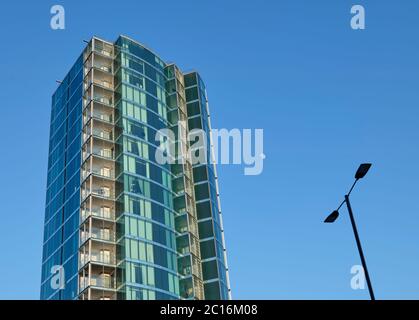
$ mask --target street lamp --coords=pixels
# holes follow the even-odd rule
[[[367,173],[371,167],[371,163],[365,163],[360,165],[355,175],[355,180],[352,186],[349,191],[345,196],[345,198],[338,208],[331,213],[324,221],[326,223],[334,223],[339,216],[339,210],[345,202],[346,203],[350,218],[358,249],[362,264],[368,287],[371,300],[375,300],[375,298],[368,271],[360,240],[359,237],[356,225],[351,206],[349,198],[350,194],[354,188],[358,180],[363,178]]]

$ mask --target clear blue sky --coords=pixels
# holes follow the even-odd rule
[[[352,202],[377,298],[419,298],[419,99],[419,2],[412,0],[399,2],[378,0],[340,1],[282,0],[278,1],[10,1],[3,3],[0,15],[1,106],[2,170],[0,192],[1,213],[0,236],[0,298],[38,299],[39,292],[51,94],[85,45],[82,40],[95,35],[114,41],[118,34],[125,34],[147,45],[167,61],[174,61],[185,70],[193,68],[200,72],[206,83],[209,95],[213,128],[263,128],[265,135],[265,167],[262,176],[243,176],[243,166],[219,166],[220,188],[233,297],[239,299],[251,298],[264,299],[361,299],[368,298],[368,291],[355,291],[350,288],[350,266],[360,263],[346,209],[335,225],[323,225],[322,220],[341,201],[359,163],[369,161],[375,165],[353,194]],[[350,9],[353,4],[364,4],[366,11],[366,31],[353,31],[350,27]],[[54,4],[64,5],[66,12],[66,31],[53,31],[50,27],[50,7]]]

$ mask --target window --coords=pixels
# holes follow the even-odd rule
[[[202,219],[206,218],[211,217],[211,208],[210,201],[204,201],[206,202],[197,203],[196,206],[198,219]]]
[[[139,258],[138,251],[138,242],[135,240],[130,240],[130,247],[131,249],[130,258],[134,259],[138,259]]]
[[[129,217],[130,227],[130,235],[137,236],[138,236],[137,219],[131,217],[130,219]]]
[[[105,197],[109,197],[111,196],[110,189],[109,187],[103,186],[99,189],[99,195],[101,195]]]
[[[189,87],[197,84],[196,75],[195,73],[189,73],[191,74],[186,74],[184,77],[185,87]]]
[[[103,157],[107,158],[111,158],[112,156],[112,150],[110,149],[101,149],[100,151],[100,155]]]
[[[134,74],[134,73],[127,70],[123,70],[122,73],[122,80],[132,85],[141,89],[145,88],[144,87],[144,78]]]
[[[211,260],[213,261],[203,262],[202,264],[203,278],[204,280],[208,280],[213,279],[218,277],[217,263],[216,260]]]
[[[102,283],[102,286],[108,288],[112,287],[111,286],[111,275],[106,273],[101,273],[100,275],[100,279]]]
[[[200,114],[200,106],[198,101],[194,101],[196,102],[188,103],[187,106],[187,112],[189,117],[194,116]]]
[[[207,183],[202,183],[204,184],[195,185],[195,196],[197,201],[209,198],[209,194],[208,185]]]
[[[213,237],[214,236],[213,229],[212,221],[211,220],[207,220],[209,221],[199,222],[198,225],[200,239],[204,239],[206,238]]]
[[[99,258],[100,262],[106,263],[110,263],[110,251],[108,250],[103,249],[101,250],[100,250],[99,254]]]
[[[207,180],[208,179],[207,172],[207,168],[204,164],[204,166],[201,166],[193,168],[193,175],[194,181],[195,183]]]
[[[111,169],[107,167],[103,167],[102,169],[101,167],[101,172],[100,172],[102,176],[109,177],[111,177]]]
[[[127,133],[135,136],[139,138],[147,140],[147,128],[143,125],[139,123],[128,121],[130,120],[124,119],[123,120],[123,129],[127,131]]]
[[[135,159],[135,172],[136,174],[141,175],[145,177],[149,177],[149,163],[147,163],[141,160],[137,159]]]
[[[205,259],[217,256],[216,255],[215,247],[214,242],[214,240],[206,240],[208,241],[201,242],[200,246],[201,254],[201,258],[204,259]]]
[[[195,117],[194,118],[190,118],[188,121],[188,126],[189,130],[198,129],[202,129],[201,117]]]
[[[175,79],[173,79],[167,82],[166,83],[166,90],[168,93],[169,94],[176,92],[176,84]]]
[[[102,206],[100,212],[101,210],[101,216],[105,217],[103,218],[109,218],[107,219],[111,218],[110,209],[110,207],[104,206]]]
[[[190,87],[192,88],[188,88],[185,90],[186,96],[186,100],[189,101],[197,100],[199,96],[198,95],[198,91],[197,87]]]
[[[121,53],[121,58],[122,66],[131,68],[132,69],[140,73],[144,74],[144,66],[143,62],[133,57],[128,57],[127,54],[123,53]]]
[[[103,228],[101,229],[100,230],[100,238],[106,240],[110,240],[111,236],[110,235],[110,229],[108,228]]]
[[[137,283],[138,284],[143,284],[146,279],[146,277],[142,275],[144,274],[145,276],[145,267],[142,265],[134,265],[134,277],[133,282]]]
[[[208,300],[219,300],[220,298],[220,293],[219,282],[212,282],[204,285],[205,294],[205,298]]]

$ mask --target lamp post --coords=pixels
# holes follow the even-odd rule
[[[352,227],[356,241],[358,250],[362,264],[367,284],[371,300],[375,300],[375,298],[365,259],[363,252],[355,221],[352,209],[349,198],[350,194],[354,188],[358,180],[363,178],[367,173],[371,166],[371,163],[365,163],[360,165],[355,175],[355,180],[352,186],[337,210],[335,210],[323,221],[326,223],[334,223],[339,216],[339,210],[342,206],[342,205],[346,203],[351,222]]]

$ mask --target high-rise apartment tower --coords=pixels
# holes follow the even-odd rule
[[[211,157],[210,119],[205,85],[197,72],[184,73],[174,64],[167,64],[151,51],[137,42],[122,35],[113,43],[94,37],[87,45],[52,97],[42,272],[41,299],[231,299],[216,169],[213,162],[195,163],[187,156],[195,146],[187,137],[192,129],[201,129],[207,134],[203,152]],[[175,161],[166,163],[156,158],[161,147],[167,140],[156,138],[162,129],[169,129],[176,133],[175,141],[171,141],[176,147]]]

